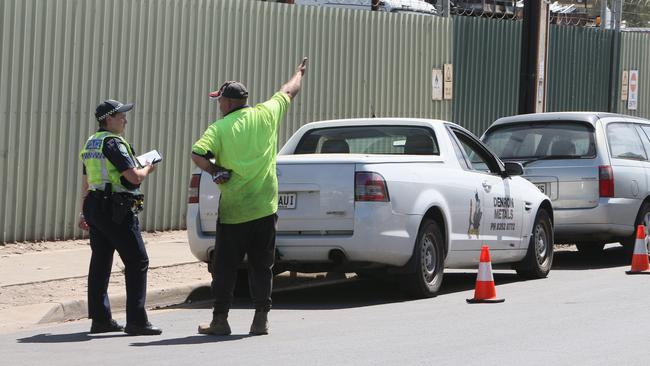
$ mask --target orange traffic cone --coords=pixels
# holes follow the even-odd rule
[[[489,252],[489,247],[483,244],[481,252],[479,267],[478,271],[474,297],[473,299],[467,299],[467,303],[498,303],[503,302],[506,300],[496,298],[496,291],[492,273],[491,262]]]
[[[646,240],[645,227],[642,225],[638,225],[637,230],[637,234],[632,260],[631,269],[625,273],[628,274],[650,274],[650,263],[647,250],[646,244]]]

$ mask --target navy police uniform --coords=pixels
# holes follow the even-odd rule
[[[145,308],[147,279],[149,260],[140,231],[137,213],[142,206],[143,198],[139,191],[139,184],[133,184],[121,175],[124,171],[138,167],[132,148],[125,139],[101,128],[90,137],[80,155],[84,165],[83,172],[89,183],[88,192],[83,203],[83,218],[88,226],[92,253],[90,262],[88,278],[88,315],[93,321],[90,333],[99,333],[123,330],[131,334],[143,334],[152,335],[161,333],[160,329],[152,327],[148,320]],[[119,254],[125,266],[126,295],[126,329],[113,321],[107,292],[115,250]],[[112,113],[126,112],[131,109],[132,105],[109,100],[97,107],[96,116],[99,122]]]

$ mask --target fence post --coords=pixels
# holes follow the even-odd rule
[[[521,43],[521,57],[520,72],[519,95],[519,114],[544,112],[546,107],[546,92],[549,16],[549,6],[547,2],[543,0],[524,0],[524,8],[523,25]]]

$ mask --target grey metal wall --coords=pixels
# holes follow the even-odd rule
[[[617,98],[617,112],[641,117],[650,118],[650,33],[641,33],[625,32],[621,34],[621,54],[618,72],[618,78],[619,82]],[[621,101],[620,86],[620,82],[622,70],[631,70],[634,69],[639,70],[639,79],[638,84],[639,88],[638,97],[638,110],[628,110],[626,101]]]
[[[455,76],[453,112],[453,121],[460,124],[479,135],[497,118],[517,113],[519,81],[521,22],[457,16],[454,20],[454,40],[453,55]]]
[[[547,94],[547,111],[609,111],[609,100],[612,44],[614,32],[591,28],[552,25],[550,29],[549,40]]]
[[[77,154],[84,140],[97,128],[92,116],[95,107],[101,100],[112,98],[135,103],[125,135],[140,153],[156,147],[166,159],[143,186],[149,200],[140,220],[145,230],[184,229],[187,185],[192,168],[189,155],[191,145],[217,116],[217,107],[208,100],[207,93],[225,80],[238,79],[248,86],[253,104],[266,99],[286,81],[303,55],[311,57],[303,89],[286,116],[280,138],[282,144],[300,125],[313,120],[374,115],[450,118],[450,102],[431,102],[431,69],[451,61],[451,23],[450,19],[338,9],[324,9],[254,1],[210,0],[3,0],[0,4],[0,121],[3,133],[0,137],[0,222],[3,229],[0,242],[75,238],[84,235],[76,226],[80,203],[79,194],[81,167]]]

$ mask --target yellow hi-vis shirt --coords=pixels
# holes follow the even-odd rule
[[[199,140],[194,143],[192,151],[199,155],[214,154],[217,165],[231,170],[231,176],[229,181],[218,186],[221,192],[219,207],[219,222],[225,224],[235,224],[247,222],[273,214],[277,211],[278,201],[278,183],[276,173],[277,140],[278,126],[290,103],[290,97],[285,92],[277,92],[266,102],[234,111],[210,125]]]

